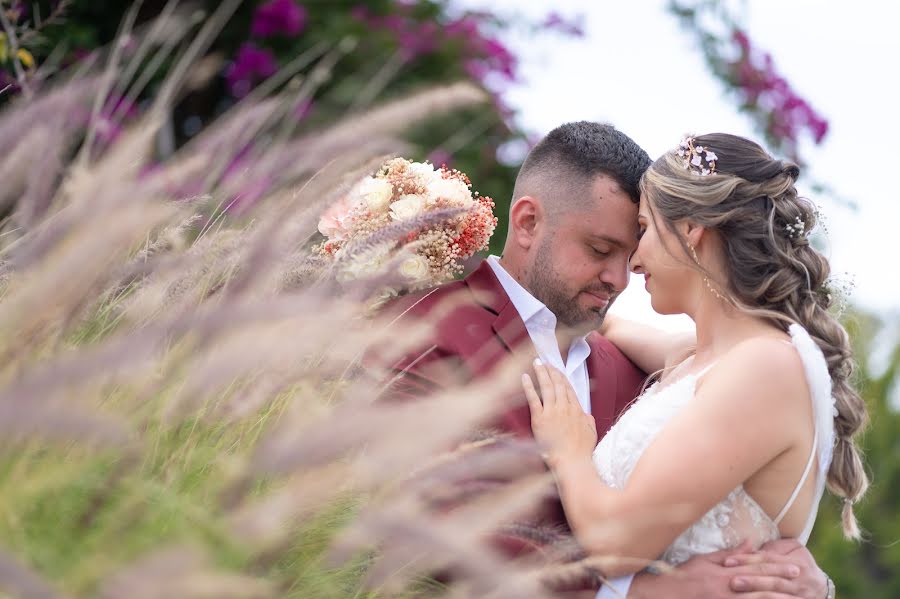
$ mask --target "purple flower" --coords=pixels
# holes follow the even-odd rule
[[[438,33],[437,26],[434,22],[429,21],[418,24],[412,24],[404,30],[397,33],[398,42],[406,58],[411,60],[417,56],[430,53],[436,48],[436,38]]]
[[[29,4],[23,0],[16,0],[9,9],[3,9],[7,11],[7,18],[14,24],[18,22],[22,18],[28,16],[29,12]]]
[[[479,26],[477,20],[468,15],[448,24],[444,29],[446,35],[451,37],[468,38],[479,35]]]
[[[308,15],[306,8],[298,4],[293,0],[270,0],[256,8],[251,27],[251,34],[256,37],[264,38],[279,34],[296,35],[304,29]]]
[[[733,40],[737,43],[744,53],[749,53],[750,49],[750,44],[748,36],[742,31],[737,29],[732,33]]]
[[[570,21],[566,21],[559,13],[554,11],[548,14],[542,25],[545,29],[558,31],[564,34],[576,37],[584,37],[585,33],[583,29],[574,18]]]
[[[371,14],[368,8],[364,5],[357,5],[351,9],[350,14],[353,19],[366,23],[371,19]]]
[[[744,106],[765,109],[766,115],[765,129],[768,136],[784,144],[788,152],[794,154],[799,134],[805,129],[810,133],[817,144],[823,140],[828,130],[828,122],[813,109],[806,100],[800,97],[777,71],[772,56],[755,48],[744,31],[736,30],[732,34],[732,40],[739,48],[739,57],[730,66],[734,82],[737,86]]]
[[[812,130],[816,144],[820,144],[829,131],[829,125],[828,121],[820,117],[815,117],[811,119],[810,126]]]
[[[512,81],[516,80],[517,76],[515,71],[517,63],[516,57],[498,40],[491,38],[482,39],[482,50],[488,59],[493,69],[502,73],[508,80]]]
[[[463,67],[467,75],[472,79],[479,82],[483,82],[490,70],[480,61],[476,60],[468,60],[464,62]]]
[[[442,148],[436,148],[428,155],[427,160],[437,167],[444,165],[450,165],[452,155]]]
[[[268,49],[261,49],[250,43],[245,43],[240,48],[233,62],[227,67],[225,75],[229,89],[234,96],[240,98],[246,96],[254,84],[259,80],[273,75],[277,70],[277,65],[273,55]]]

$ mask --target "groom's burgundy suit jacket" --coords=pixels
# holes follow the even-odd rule
[[[536,357],[536,353],[521,317],[486,260],[467,277],[424,293],[401,298],[390,308],[400,321],[422,319],[433,325],[433,333],[420,350],[410,353],[392,365],[393,380],[389,395],[406,399],[421,397],[456,383],[462,383],[489,376],[500,363],[512,353],[525,351]],[[646,375],[599,333],[593,331],[587,338],[591,351],[586,364],[589,378],[591,408],[599,437],[605,435],[618,416],[639,393]],[[518,391],[522,400],[500,417],[494,428],[518,437],[531,437],[530,413],[522,392]],[[565,525],[561,503],[555,500],[549,502],[538,519],[542,524]],[[518,390],[520,384],[517,377],[512,383]]]

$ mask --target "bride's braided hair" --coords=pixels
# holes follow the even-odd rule
[[[853,439],[868,421],[865,403],[850,383],[854,367],[848,333],[828,310],[833,300],[825,285],[829,272],[829,261],[808,242],[806,235],[816,225],[816,208],[807,200],[798,196],[795,182],[800,172],[797,165],[771,158],[761,146],[740,136],[717,133],[690,138],[693,147],[713,152],[714,164],[708,164],[703,153],[692,165],[688,160],[698,154],[675,150],[654,161],[640,183],[654,219],[658,216],[680,241],[687,260],[700,269],[690,258],[689,247],[673,225],[684,218],[720,234],[727,267],[727,281],[715,281],[724,298],[740,309],[763,316],[784,330],[794,321],[805,328],[823,352],[831,376],[837,411],[834,421],[837,440],[826,483],[832,492],[844,499],[843,522],[845,537],[857,539],[861,537],[852,505],[864,495],[869,483],[860,452]],[[703,273],[715,282],[711,273]]]

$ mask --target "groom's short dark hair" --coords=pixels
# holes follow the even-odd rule
[[[516,179],[513,201],[526,195],[537,195],[539,190],[553,190],[576,198],[586,197],[585,188],[599,175],[608,175],[637,203],[639,199],[639,181],[651,163],[649,156],[636,142],[610,124],[585,121],[578,121],[564,124],[552,130],[530,151],[523,164]]]

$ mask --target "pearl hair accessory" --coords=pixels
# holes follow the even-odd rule
[[[689,136],[684,138],[676,149],[676,154],[684,159],[684,168],[700,176],[706,176],[716,173],[716,167],[717,155],[710,149],[700,145],[696,145],[693,137]]]

